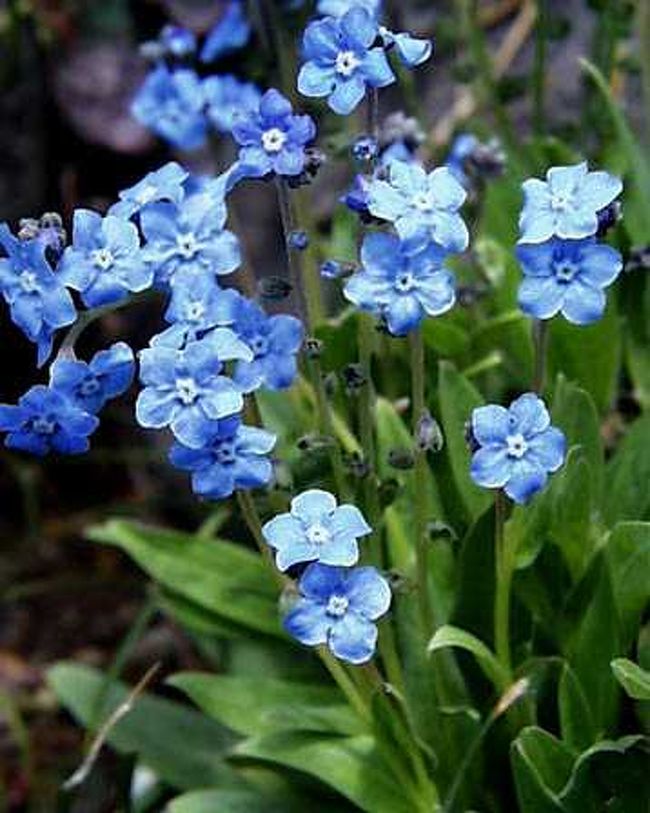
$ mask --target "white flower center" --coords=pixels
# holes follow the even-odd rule
[[[521,433],[506,436],[507,455],[518,459],[524,456],[528,449],[528,445],[525,439]]]
[[[206,309],[204,303],[199,301],[188,303],[185,313],[187,321],[199,322],[204,317]]]
[[[420,211],[425,212],[430,212],[434,210],[435,206],[435,202],[433,194],[428,191],[423,191],[418,193],[413,197],[412,202],[413,206]]]
[[[346,596],[333,595],[329,598],[326,610],[327,614],[336,618],[344,616],[347,611],[349,604],[349,600]]]
[[[191,259],[197,252],[199,247],[195,235],[191,232],[186,232],[178,235],[176,240],[178,251],[185,259]]]
[[[56,427],[56,421],[49,417],[41,416],[36,418],[32,422],[32,429],[36,434],[47,435],[52,434]]]
[[[92,251],[91,256],[93,264],[100,269],[105,271],[110,269],[114,263],[115,259],[111,251],[108,248],[105,247]]]
[[[256,358],[265,355],[268,351],[269,346],[268,339],[264,336],[255,336],[250,342],[250,347]]]
[[[234,443],[230,440],[224,440],[219,443],[215,450],[215,456],[218,462],[224,465],[226,465],[234,463],[236,457]]]
[[[19,279],[21,287],[25,293],[32,293],[37,291],[38,287],[36,274],[30,271],[23,271],[20,275]]]
[[[85,379],[81,384],[79,388],[80,394],[85,397],[95,394],[100,388],[100,384],[96,377],[93,376]]]
[[[557,281],[563,283],[568,283],[572,281],[579,270],[579,267],[573,262],[569,260],[563,260],[554,264],[554,271]]]
[[[416,285],[416,280],[411,272],[406,271],[401,273],[396,277],[395,284],[396,289],[401,292],[407,292],[412,290]]]
[[[561,212],[566,210],[570,206],[571,202],[571,196],[563,194],[552,194],[550,201],[550,206],[553,211],[557,212]]]
[[[360,65],[361,61],[353,51],[339,51],[336,58],[335,68],[337,73],[346,78],[351,76]]]
[[[178,397],[184,405],[188,405],[192,404],[198,396],[198,389],[195,382],[192,378],[179,378],[176,382],[176,389]]]
[[[261,140],[263,149],[268,153],[277,153],[281,151],[287,139],[286,133],[279,129],[274,127],[262,133]]]
[[[310,526],[306,531],[306,536],[310,543],[317,545],[322,545],[326,543],[330,540],[330,531],[319,523]]]

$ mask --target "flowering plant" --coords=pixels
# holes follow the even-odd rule
[[[212,670],[169,675],[177,697],[158,718],[160,698],[102,680],[94,671],[65,663],[51,670],[51,685],[64,704],[91,729],[96,723],[97,701],[108,722],[101,737],[148,768],[173,813],[228,810],[361,810],[375,813],[485,809],[548,813],[611,809],[641,811],[647,710],[635,701],[650,700],[647,631],[641,628],[650,575],[648,280],[638,271],[623,272],[632,244],[648,239],[648,162],[637,148],[625,163],[594,147],[587,162],[574,153],[558,164],[554,144],[517,142],[505,112],[498,109],[499,143],[464,132],[452,146],[430,139],[422,105],[411,116],[388,114],[389,96],[379,89],[398,83],[408,93],[434,52],[429,39],[385,28],[380,2],[321,2],[287,62],[275,16],[248,20],[244,3],[230,2],[201,45],[192,33],[168,26],[157,42],[153,68],[136,96],[132,114],[182,153],[124,189],[106,213],[76,208],[68,245],[60,219],[35,221],[27,232],[0,225],[0,287],[10,319],[36,347],[39,367],[49,365],[46,379],[0,410],[6,448],[41,456],[88,452],[103,409],[138,380],[134,421],[151,436],[167,439],[167,460],[195,496],[203,520],[195,531],[171,531],[117,517],[88,530],[92,541],[124,550],[157,586],[148,607],[168,614],[190,635]],[[246,219],[231,217],[240,187],[261,188],[273,187],[287,273],[281,280],[255,273],[246,249]],[[123,340],[80,359],[80,337],[92,322],[137,301],[158,312],[161,324],[135,355]],[[277,84],[264,89],[229,73],[205,75],[205,66],[248,44],[258,26],[260,41],[279,44]],[[332,215],[314,220],[324,160],[341,163],[355,181]],[[212,178],[191,173],[185,152],[204,147],[214,130],[228,141],[232,163]],[[613,442],[604,432],[622,381],[636,413]],[[586,66],[618,130],[621,150],[635,143],[597,68]],[[342,151],[327,137],[348,116]],[[121,700],[136,711],[122,722],[114,716]],[[149,702],[156,736],[142,723]],[[181,756],[162,757],[170,740]],[[202,714],[177,700],[181,692]]]

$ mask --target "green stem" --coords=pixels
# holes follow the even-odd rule
[[[638,24],[637,26],[639,34],[639,54],[641,65],[641,72],[644,101],[644,111],[646,142],[650,148],[650,4],[645,0],[638,0]]]
[[[364,698],[357,687],[344,668],[325,646],[320,646],[317,650],[320,658],[334,680],[339,687],[351,706],[355,709],[361,718],[368,724],[372,724],[372,715],[369,703]]]
[[[505,512],[506,506],[504,493],[500,490],[496,493],[494,506],[495,518],[495,579],[496,577],[494,616],[494,629],[495,649],[497,657],[507,672],[511,674],[510,633],[510,597],[512,578],[514,566],[514,557],[505,532]]]
[[[542,393],[545,387],[546,371],[547,346],[548,342],[548,323],[544,320],[534,320],[532,327],[534,350],[534,368],[533,391],[538,394]]]
[[[291,202],[290,191],[287,183],[281,177],[276,177],[275,182],[281,219],[285,247],[291,283],[296,295],[299,314],[305,323],[307,334],[312,336],[312,316],[303,283],[303,272],[301,258],[301,251],[290,247],[290,237],[295,228],[295,213]]]
[[[272,553],[264,538],[261,521],[253,499],[249,491],[239,490],[236,493],[237,502],[242,515],[263,559],[271,571],[279,587],[283,590],[287,585],[292,583],[290,579],[284,576],[276,569]]]
[[[425,451],[418,448],[416,443],[415,449],[414,484],[414,508],[416,576],[419,609],[423,633],[426,639],[433,631],[435,623],[428,582],[427,486],[428,465]],[[425,410],[425,359],[424,344],[421,328],[410,333],[411,374],[412,378],[412,418],[414,437],[421,418]]]
[[[538,137],[542,136],[545,130],[545,103],[546,75],[547,29],[548,12],[547,5],[548,0],[537,0],[537,15],[535,31],[535,42],[534,61],[532,77],[533,115],[533,124],[535,133]]]

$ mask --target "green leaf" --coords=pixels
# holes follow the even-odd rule
[[[528,388],[533,375],[533,348],[530,319],[519,310],[509,310],[483,322],[478,326],[472,337],[474,348],[477,355],[486,354],[496,349],[500,351],[505,369],[507,370],[513,387]]]
[[[487,508],[491,501],[491,496],[484,490],[474,484],[469,475],[471,456],[465,438],[465,424],[471,417],[472,410],[483,403],[481,396],[471,383],[449,363],[442,361],[439,366],[439,396],[440,410],[445,441],[444,454],[449,464],[460,499],[461,504],[465,510],[467,522],[473,521]]]
[[[235,753],[241,756],[287,766],[316,777],[355,803],[360,809],[369,813],[411,813],[414,809],[413,802],[378,752],[374,738],[368,735],[352,737],[325,737],[303,732],[281,732],[258,738],[250,739],[238,746]]]
[[[650,672],[643,669],[638,665],[629,660],[624,658],[613,660],[611,666],[613,673],[629,697],[637,700],[650,701]]]
[[[650,530],[650,523],[630,522],[617,525],[609,536],[605,550],[610,567],[615,600],[621,627],[621,654],[625,653],[636,639],[642,614],[650,599]]]
[[[546,731],[538,727],[531,726],[522,730],[516,741],[522,751],[533,765],[543,784],[554,794],[558,794],[563,788],[570,777],[574,761],[574,756],[571,750],[558,739]]]
[[[497,692],[504,692],[508,685],[509,677],[507,671],[503,668],[494,654],[483,642],[469,632],[450,625],[445,625],[438,629],[429,643],[427,651],[432,652],[449,647],[454,647],[466,650],[472,654],[487,678],[492,682]]]
[[[553,541],[560,549],[574,581],[578,581],[584,573],[595,546],[596,541],[592,526],[592,491],[591,468],[580,447],[570,450],[563,469],[556,475],[549,493],[550,497],[550,523],[549,534]]]
[[[458,585],[456,593],[456,604],[452,617],[453,625],[468,631],[481,640],[493,643],[493,613],[495,589],[494,530],[494,509],[485,512],[474,524],[461,541],[458,566]]]
[[[560,727],[563,741],[576,750],[580,751],[592,745],[597,740],[597,733],[591,709],[578,679],[569,665],[564,662],[558,686],[558,701],[560,721]]]
[[[166,809],[167,813],[223,813],[301,813],[304,809],[303,803],[299,799],[291,801],[285,798],[276,798],[252,790],[232,789],[197,790],[183,795],[171,801]]]
[[[607,487],[604,494],[603,505],[603,516],[609,527],[622,520],[637,520],[650,519],[650,414],[646,414],[638,419],[631,425],[613,457],[606,466]]]
[[[634,386],[634,395],[645,410],[650,409],[650,276],[642,270],[625,274],[617,285],[619,293],[619,309],[624,316],[625,356],[628,372]]]
[[[216,675],[201,673],[180,673],[169,679],[169,683],[187,694],[202,711],[239,733],[248,736],[258,736],[285,730],[297,730],[328,733],[347,734],[362,733],[365,728],[360,719],[353,714],[337,689],[318,685],[309,685],[293,681],[255,677]]]
[[[219,540],[205,540],[189,534],[144,526],[120,520],[112,520],[104,525],[92,528],[89,532],[90,539],[122,548],[154,579],[169,589],[224,618],[256,631],[274,635],[282,635],[278,619],[277,588],[261,557],[243,547]]]
[[[523,813],[566,813],[555,793],[544,784],[543,777],[538,767],[534,761],[533,755],[529,754],[525,743],[519,738],[511,744],[510,755],[519,809]]]
[[[452,313],[433,319],[425,319],[421,327],[425,345],[440,357],[453,357],[462,356],[468,351],[470,343],[469,337],[464,329],[454,322]]]
[[[204,785],[241,786],[244,779],[224,761],[224,756],[235,742],[233,735],[226,729],[195,711],[175,702],[144,693],[137,698],[132,709],[108,733],[108,743],[121,753],[134,754],[165,782],[182,790]],[[105,685],[105,675],[92,668],[71,663],[59,663],[47,672],[48,683],[61,702],[81,724],[88,725],[95,721],[96,703]],[[110,687],[101,710],[101,720],[106,719],[128,697],[128,689],[122,683],[114,683]]]

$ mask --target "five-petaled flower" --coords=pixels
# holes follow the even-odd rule
[[[524,503],[545,486],[548,474],[557,471],[564,461],[566,443],[564,434],[558,428],[551,426],[550,417],[543,401],[534,393],[526,393],[515,400],[508,409],[497,405],[490,405],[477,408],[472,412],[471,427],[473,437],[479,448],[474,452],[471,463],[471,477],[478,485],[489,488],[503,488],[506,494],[517,503]]]
[[[623,266],[621,254],[609,245],[599,243],[593,238],[578,240],[562,240],[553,238],[547,242],[539,244],[522,244],[517,247],[516,253],[524,274],[519,290],[518,298],[521,309],[527,314],[538,319],[548,319],[560,312],[570,322],[580,325],[591,324],[603,315],[606,304],[605,288],[617,278]]]
[[[179,204],[183,199],[185,192],[183,185],[189,177],[189,172],[175,162],[169,162],[156,170],[148,173],[138,182],[132,186],[118,193],[119,200],[109,208],[109,213],[121,217],[128,218],[137,213],[148,204],[164,200]]]
[[[273,470],[269,455],[275,444],[276,435],[257,427],[243,425],[239,414],[215,422],[201,449],[191,449],[177,442],[172,446],[169,456],[171,463],[181,469],[191,472],[192,488],[196,494],[207,499],[219,500],[230,496],[235,489],[248,490],[266,485],[271,479]]]
[[[363,99],[367,87],[378,88],[391,84],[395,78],[382,47],[373,47],[379,31],[376,21],[368,11],[358,5],[353,7],[340,18],[330,17],[312,22],[305,31],[303,43],[303,55],[305,59],[298,76],[298,91],[304,95],[311,97],[327,97],[330,108],[341,115],[348,115]]]
[[[380,232],[366,235],[361,250],[361,270],[348,279],[344,288],[345,297],[361,309],[380,314],[385,320],[389,331],[394,335],[404,335],[418,326],[424,317],[439,315],[449,310],[455,302],[455,281],[452,273],[442,265],[447,253],[441,247],[416,235],[408,240],[401,240],[395,235]]]
[[[316,126],[309,115],[294,115],[291,104],[284,96],[275,89],[270,89],[263,95],[257,108],[235,122],[232,131],[233,136],[241,148],[239,152],[239,169],[252,177],[261,177],[274,173],[281,176],[296,176],[302,174],[306,161],[305,147],[316,137]]]
[[[596,235],[598,228],[598,213],[610,204],[623,191],[620,179],[604,171],[589,172],[586,161],[576,165],[551,167],[546,174],[546,182],[533,178],[526,180],[523,185],[525,200],[519,221],[520,243],[541,243],[554,236],[565,239],[579,239]]]
[[[419,164],[392,160],[387,167],[388,179],[374,178],[369,187],[369,210],[375,217],[392,222],[401,237],[407,238],[426,228],[432,240],[450,252],[465,251],[469,242],[469,233],[459,211],[467,196],[466,191],[447,167],[439,167],[429,173]]]
[[[348,567],[358,562],[359,552],[357,539],[373,532],[357,507],[348,504],[337,506],[336,498],[330,493],[319,489],[310,489],[293,498],[290,511],[275,517],[264,525],[263,534],[267,542],[276,552],[276,564],[279,570],[284,571],[298,563],[316,561],[326,565]]]
[[[207,116],[218,131],[222,133],[231,133],[233,126],[238,120],[247,116],[258,109],[261,96],[261,92],[253,83],[243,82],[234,75],[213,75],[203,81],[203,89],[207,107]]]
[[[316,646],[326,644],[336,657],[352,664],[366,663],[374,654],[378,635],[376,621],[389,610],[391,599],[391,592],[387,580],[373,567],[360,567],[347,569],[314,563],[307,567],[301,577],[298,585],[301,596],[285,616],[284,626],[288,633],[305,645]]]

